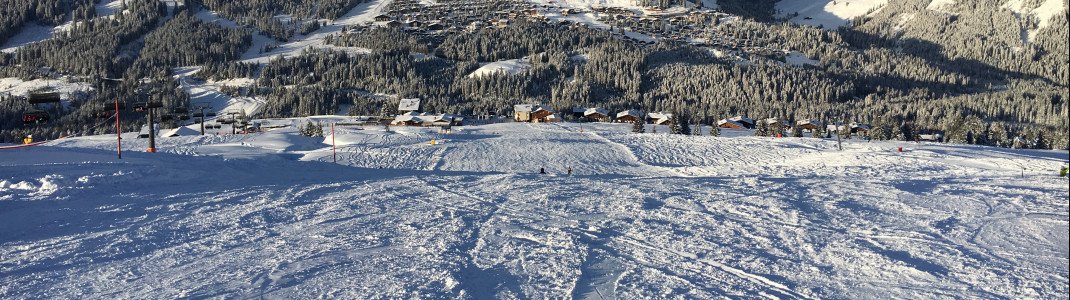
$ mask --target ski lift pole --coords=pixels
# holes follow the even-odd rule
[[[121,130],[119,110],[119,100],[117,96],[115,99],[115,113],[116,125],[117,145],[117,149],[118,159],[122,159],[121,142]]]

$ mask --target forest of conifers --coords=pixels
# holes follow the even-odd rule
[[[325,41],[333,46],[371,49],[366,55],[328,49],[311,49],[301,55],[259,64],[243,63],[238,58],[251,47],[254,33],[285,41],[308,31],[309,22],[279,21],[277,15],[310,20],[335,19],[359,4],[360,0],[302,1],[196,1],[173,7],[157,0],[129,0],[123,5],[126,12],[104,20],[95,17],[93,0],[6,0],[0,11],[0,42],[13,37],[27,24],[54,25],[73,21],[70,31],[0,56],[0,77],[37,78],[78,77],[100,91],[75,100],[48,125],[22,125],[21,114],[32,107],[11,94],[0,98],[0,142],[11,142],[28,133],[50,138],[65,134],[99,134],[113,130],[96,119],[102,103],[107,99],[159,100],[167,107],[188,107],[190,98],[173,77],[173,67],[204,66],[196,76],[205,81],[255,77],[255,84],[243,92],[268,101],[258,117],[287,117],[337,113],[344,105],[350,114],[377,115],[390,112],[398,98],[423,98],[425,112],[510,115],[513,103],[542,103],[555,108],[602,107],[614,111],[629,109],[674,112],[702,125],[739,114],[755,118],[777,117],[786,120],[818,119],[830,122],[863,122],[878,128],[871,138],[896,138],[891,132],[908,125],[915,132],[944,132],[950,141],[1005,145],[1015,137],[1029,141],[1025,147],[1066,148],[1068,127],[1068,21],[1066,10],[1052,18],[1032,39],[1023,39],[1022,29],[1036,30],[1038,21],[1009,14],[998,0],[968,1],[954,14],[924,9],[930,0],[893,0],[879,11],[851,22],[851,26],[833,30],[795,25],[775,18],[771,1],[720,1],[723,11],[744,16],[732,22],[713,25],[720,34],[757,42],[763,47],[793,51],[818,61],[815,65],[797,66],[786,64],[781,57],[746,53],[725,57],[706,47],[667,42],[645,45],[622,39],[608,30],[558,26],[534,20],[516,20],[508,26],[435,34],[376,27],[352,28]],[[469,77],[484,63],[525,57],[531,66],[519,74]],[[245,26],[234,28],[205,23],[191,14],[206,8]],[[129,111],[125,127],[133,130],[145,121]],[[916,26],[901,26],[907,13]],[[103,78],[123,78],[118,84]]]

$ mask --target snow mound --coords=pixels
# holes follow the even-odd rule
[[[503,75],[516,75],[527,71],[531,66],[527,58],[518,59],[504,60],[485,64],[466,76],[469,78],[477,78],[486,76]]]
[[[187,136],[191,136],[200,135],[200,131],[187,126],[180,127],[168,130],[161,134],[162,137],[170,137]],[[194,126],[193,124],[189,126]],[[199,129],[199,125],[197,125]]]

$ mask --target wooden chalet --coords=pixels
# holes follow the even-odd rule
[[[800,129],[812,132],[813,131],[823,127],[824,126],[823,122],[816,120],[808,119],[803,120],[799,120],[796,124]]]
[[[722,119],[717,122],[717,126],[720,128],[731,129],[745,129],[748,127],[742,123],[735,121],[734,121],[727,119]]]
[[[609,114],[608,110],[600,108],[587,108],[582,115],[590,121],[601,122],[608,122],[610,118],[609,119]]]
[[[522,104],[514,106],[514,121],[519,122],[527,122],[538,123],[542,122],[555,121],[558,119],[552,110],[546,108],[539,104]]]
[[[670,113],[649,113],[646,118],[647,123],[659,125],[667,125],[671,124],[673,115]]]
[[[617,113],[615,120],[616,122],[625,123],[632,123],[638,120],[642,120],[642,113],[636,110],[628,110]]]
[[[744,126],[744,128],[752,129],[755,127],[756,123],[754,120],[744,116],[735,116],[737,117],[728,118],[727,120],[736,122]]]

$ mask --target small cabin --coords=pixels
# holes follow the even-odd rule
[[[647,123],[659,125],[666,125],[671,124],[673,115],[670,113],[649,113],[646,118]]]
[[[397,116],[390,123],[391,125],[404,126],[422,126],[424,122],[420,114],[413,112],[409,112]]]
[[[608,110],[600,108],[589,108],[584,111],[583,116],[590,121],[601,122],[609,122],[609,114]]]
[[[744,116],[736,116],[734,117],[726,119],[740,124],[744,126],[744,128],[752,129],[755,127],[756,123],[754,120]]]
[[[447,27],[443,24],[438,22],[434,22],[427,25],[426,26],[427,30],[436,31],[445,29]]]
[[[571,116],[575,118],[579,118],[584,117],[585,111],[586,113],[587,108],[583,107],[573,107],[571,110]]]
[[[557,120],[557,117],[552,110],[546,108],[539,104],[522,104],[514,106],[514,120],[517,122],[530,122],[535,123],[553,121]]]
[[[417,20],[413,20],[415,21],[410,21],[405,23],[406,27],[413,28],[420,28],[424,26],[425,24],[424,22]]]
[[[943,141],[943,135],[939,133],[936,133],[932,134],[919,134],[916,136],[918,141],[939,142]]]
[[[378,22],[387,22],[392,20],[393,19],[389,16],[384,14],[382,14],[374,17],[374,20]]]
[[[868,133],[871,128],[871,126],[867,124],[857,123],[851,123],[850,125],[851,133],[862,134]]]
[[[789,125],[784,122],[781,119],[773,117],[775,118],[768,118],[762,121],[768,126],[768,127],[772,129],[775,128],[786,128],[790,127]]]
[[[804,119],[806,120],[801,120],[796,123],[796,126],[803,130],[811,132],[820,128],[824,126],[823,122],[816,120],[808,119]]]
[[[632,123],[638,120],[642,120],[642,115],[640,111],[634,110],[627,110],[618,113],[615,118],[616,122],[625,123]]]
[[[728,119],[722,119],[717,122],[717,126],[720,128],[731,129],[745,129],[747,128],[745,124],[735,121]]]

